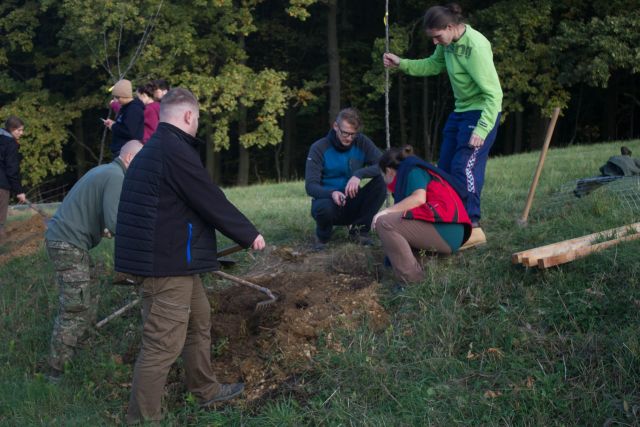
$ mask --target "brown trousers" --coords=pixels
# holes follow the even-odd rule
[[[171,277],[146,277],[142,284],[143,325],[142,348],[138,356],[134,370],[132,389],[127,416],[127,423],[132,424],[144,421],[157,421],[162,419],[161,402],[167,377],[171,366],[181,353],[184,360],[186,389],[201,401],[207,401],[219,393],[220,388],[212,369],[210,357],[210,348],[211,308],[199,275]]]
[[[451,254],[451,249],[439,234],[432,223],[416,220],[402,219],[402,213],[398,212],[379,216],[376,223],[376,230],[382,243],[383,248],[391,263],[396,277],[406,282],[418,282],[424,279],[424,272],[422,266],[413,254],[413,249],[422,249],[447,254]]]
[[[10,191],[5,189],[0,189],[0,229],[3,229],[7,218],[8,209],[10,198]]]

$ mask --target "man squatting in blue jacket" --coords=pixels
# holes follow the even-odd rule
[[[312,197],[311,213],[316,222],[316,231],[314,249],[322,250],[330,239],[334,225],[348,225],[351,240],[362,245],[372,245],[369,236],[370,225],[373,217],[379,210],[386,196],[386,189],[384,181],[377,164],[382,153],[367,136],[361,133],[362,123],[358,110],[351,108],[346,108],[339,112],[331,129],[326,136],[312,144],[306,161],[305,186],[307,194]],[[363,178],[372,178],[361,190],[360,183]]]

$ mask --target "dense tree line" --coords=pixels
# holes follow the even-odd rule
[[[202,156],[215,179],[225,185],[301,177],[309,144],[326,133],[331,119],[340,107],[353,106],[363,111],[366,133],[384,147],[384,71],[381,63],[385,30],[383,22],[385,1],[303,0],[196,0],[182,1],[4,0],[0,5],[0,118],[16,113],[28,123],[21,151],[24,156],[24,182],[36,190],[72,182],[92,166],[110,159],[104,149],[108,137],[98,119],[107,116],[108,88],[124,76],[138,85],[154,78],[165,78],[175,85],[188,87],[198,96],[202,106],[200,138],[207,142]],[[504,93],[503,120],[493,154],[508,154],[537,148],[541,143],[547,117],[555,105],[564,108],[554,141],[555,145],[630,138],[640,135],[640,0],[550,1],[505,0],[501,1],[459,1],[471,25],[490,38]],[[390,98],[391,144],[412,143],[425,158],[437,158],[441,128],[453,103],[446,75],[423,79],[392,72]],[[435,49],[421,27],[421,15],[436,1],[390,0],[390,49],[399,55],[414,58],[427,56]]]

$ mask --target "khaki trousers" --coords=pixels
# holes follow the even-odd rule
[[[210,356],[210,341],[211,315],[209,303],[199,275],[172,277],[146,277],[142,284],[143,325],[142,348],[138,356],[134,370],[132,389],[127,416],[127,423],[132,424],[144,421],[157,421],[162,419],[161,402],[168,373],[171,366],[181,353],[184,361],[187,390],[201,401],[209,400],[219,393],[220,387],[212,370]]]
[[[439,234],[432,223],[416,220],[402,219],[402,213],[397,213],[391,213],[378,217],[376,224],[376,230],[382,243],[383,248],[392,265],[395,275],[401,280],[408,282],[418,282],[424,279],[424,272],[422,266],[413,254],[413,250],[427,250],[450,255],[451,249]]]
[[[10,198],[10,191],[5,189],[0,189],[0,229],[3,229],[7,218],[8,209]]]

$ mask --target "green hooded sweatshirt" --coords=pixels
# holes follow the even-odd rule
[[[427,58],[418,60],[401,59],[399,66],[402,71],[413,76],[430,76],[439,74],[446,70],[449,76],[455,99],[455,112],[461,112],[476,110],[481,110],[481,115],[474,130],[475,135],[485,139],[494,127],[498,115],[501,110],[503,95],[499,80],[493,61],[493,56],[490,42],[480,33],[469,26],[465,25],[466,29],[461,38],[447,46],[437,45],[434,54]]]

